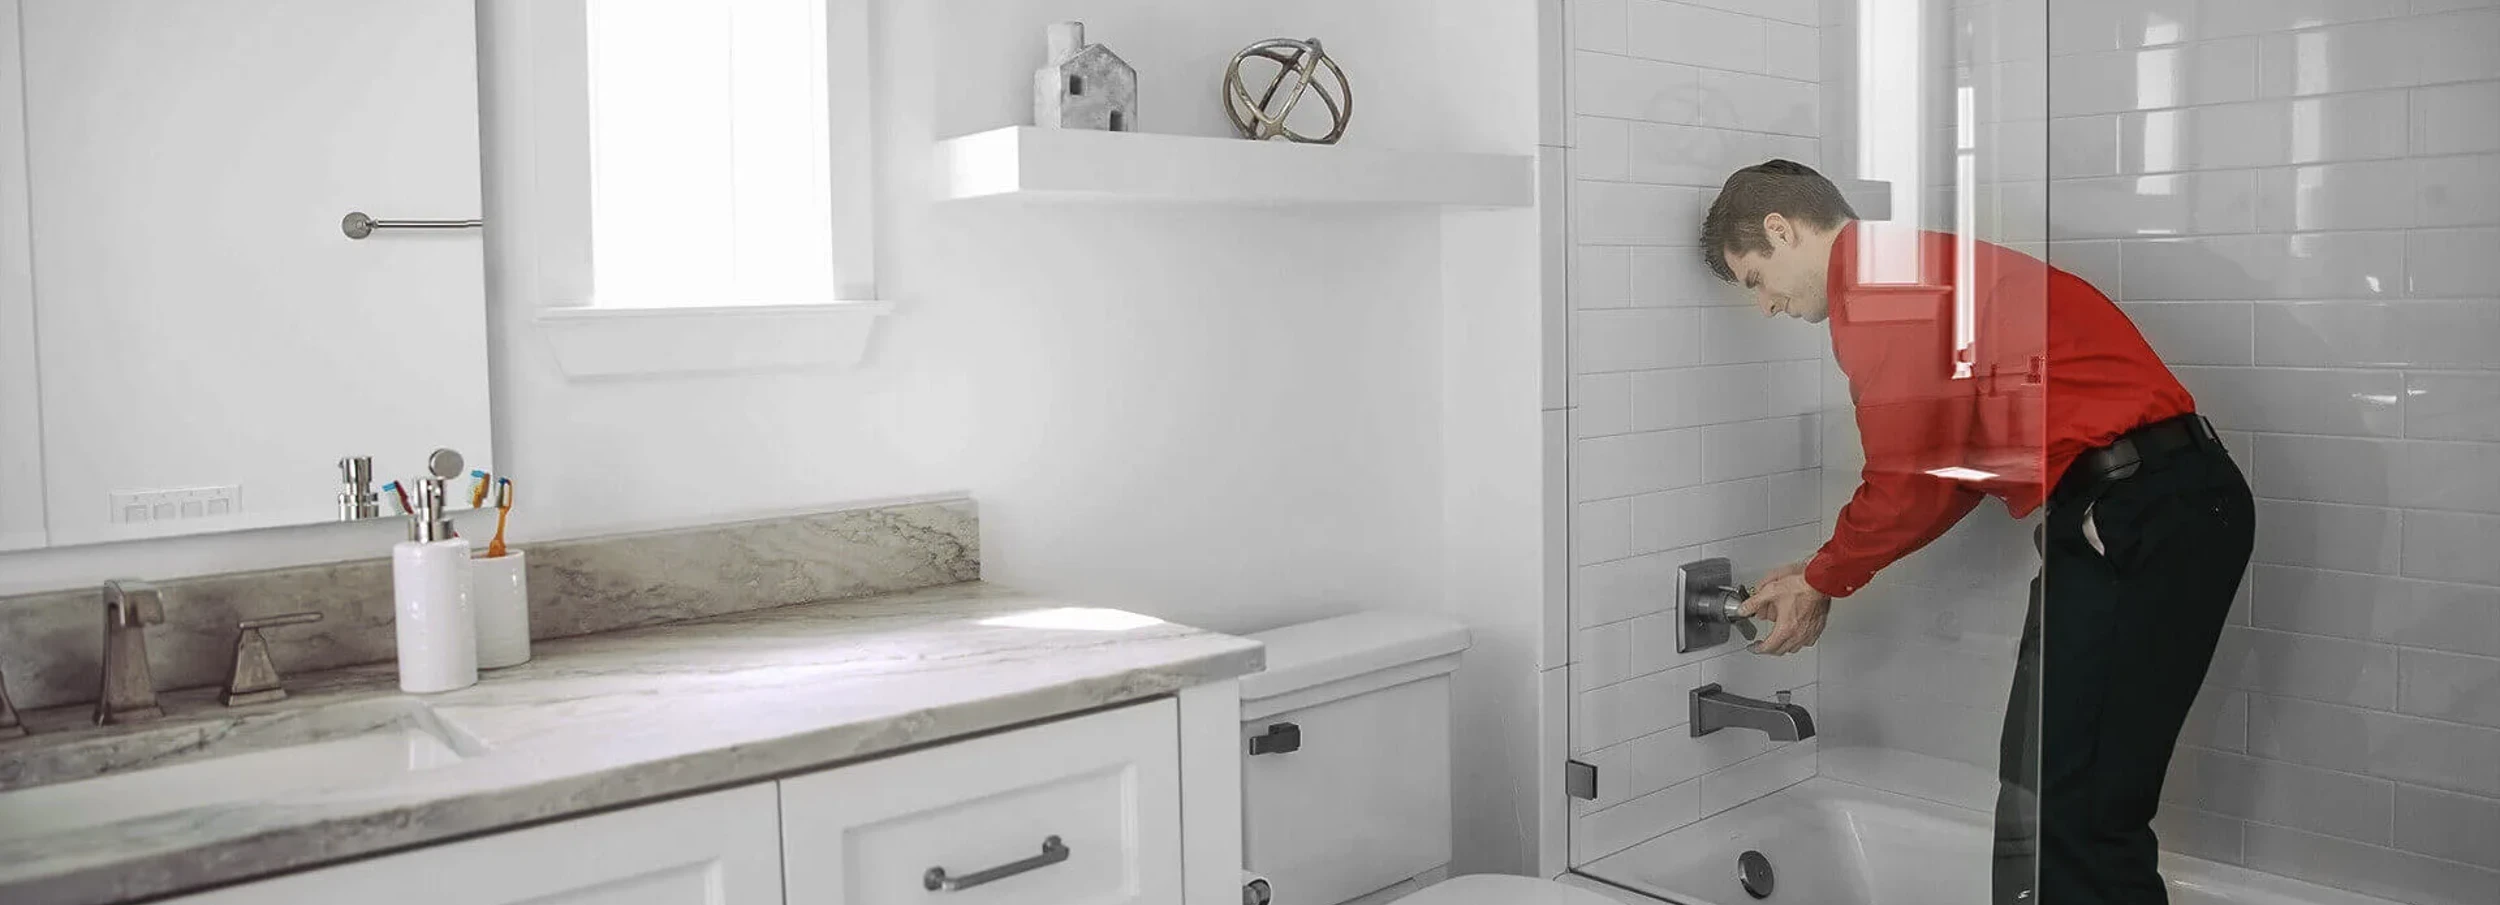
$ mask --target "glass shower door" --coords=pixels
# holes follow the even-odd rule
[[[1571,867],[1585,877],[1692,905],[1990,902],[1993,873],[2022,886],[2031,869],[2021,857],[2036,815],[2024,795],[2006,801],[2015,817],[1999,832],[2005,749],[2020,768],[2034,719],[2018,711],[2007,729],[2039,554],[2033,544],[2044,467],[2047,1],[1837,0],[1677,4],[1668,0],[1571,3],[1572,442],[1571,755],[1587,796],[1570,802]],[[1851,217],[1804,225],[1829,245],[1828,319],[1765,317],[1757,307],[1757,293],[1722,281],[1704,256],[1702,219],[1738,169],[1778,159],[1802,164],[1836,189]],[[1849,595],[1835,601],[1817,644],[1782,656],[1754,651],[1742,635],[1711,645],[1706,617],[1687,624],[1688,586],[1707,604],[1725,605],[1711,569],[1724,561],[1733,583],[1751,586],[1813,561],[1807,584]],[[1816,314],[1810,293],[1783,290],[1759,304],[1773,314]],[[1942,532],[1896,562],[1882,552]]]

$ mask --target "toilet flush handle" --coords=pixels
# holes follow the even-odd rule
[[[1255,756],[1269,754],[1279,754],[1297,752],[1301,746],[1301,734],[1297,724],[1290,722],[1280,722],[1269,726],[1265,732],[1249,740],[1249,754]]]

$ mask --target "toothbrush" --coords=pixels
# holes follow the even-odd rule
[[[506,556],[505,531],[514,496],[512,485],[508,478],[497,478],[496,483],[496,506],[498,510],[497,529],[487,548],[485,555],[488,559]]]
[[[472,481],[472,486],[470,490],[470,505],[472,509],[481,508],[486,497],[489,487],[493,485],[493,481],[485,470],[472,470],[470,474]]]
[[[397,500],[398,510],[397,514],[406,515],[414,512],[409,500],[405,487],[399,481],[391,481],[384,486],[384,490],[392,492]]]

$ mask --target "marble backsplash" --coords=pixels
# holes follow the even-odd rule
[[[980,578],[977,508],[971,500],[958,499],[829,512],[658,532],[527,544],[532,637],[555,638],[793,604],[892,593]],[[220,684],[226,679],[241,619],[298,611],[322,612],[321,622],[263,630],[282,674],[391,660],[396,655],[390,560],[385,558],[158,581],[167,621],[145,631],[158,690]],[[92,701],[98,688],[102,625],[100,589],[90,587],[0,597],[0,677],[16,706],[23,709]]]

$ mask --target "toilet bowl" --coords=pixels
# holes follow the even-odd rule
[[[1276,905],[1620,905],[1603,895],[1538,878],[1492,875],[1446,877],[1451,855],[1451,675],[1470,642],[1466,627],[1448,620],[1413,614],[1365,613],[1290,626],[1253,636],[1266,644],[1267,669],[1241,681],[1245,861],[1249,870],[1271,880]]]

